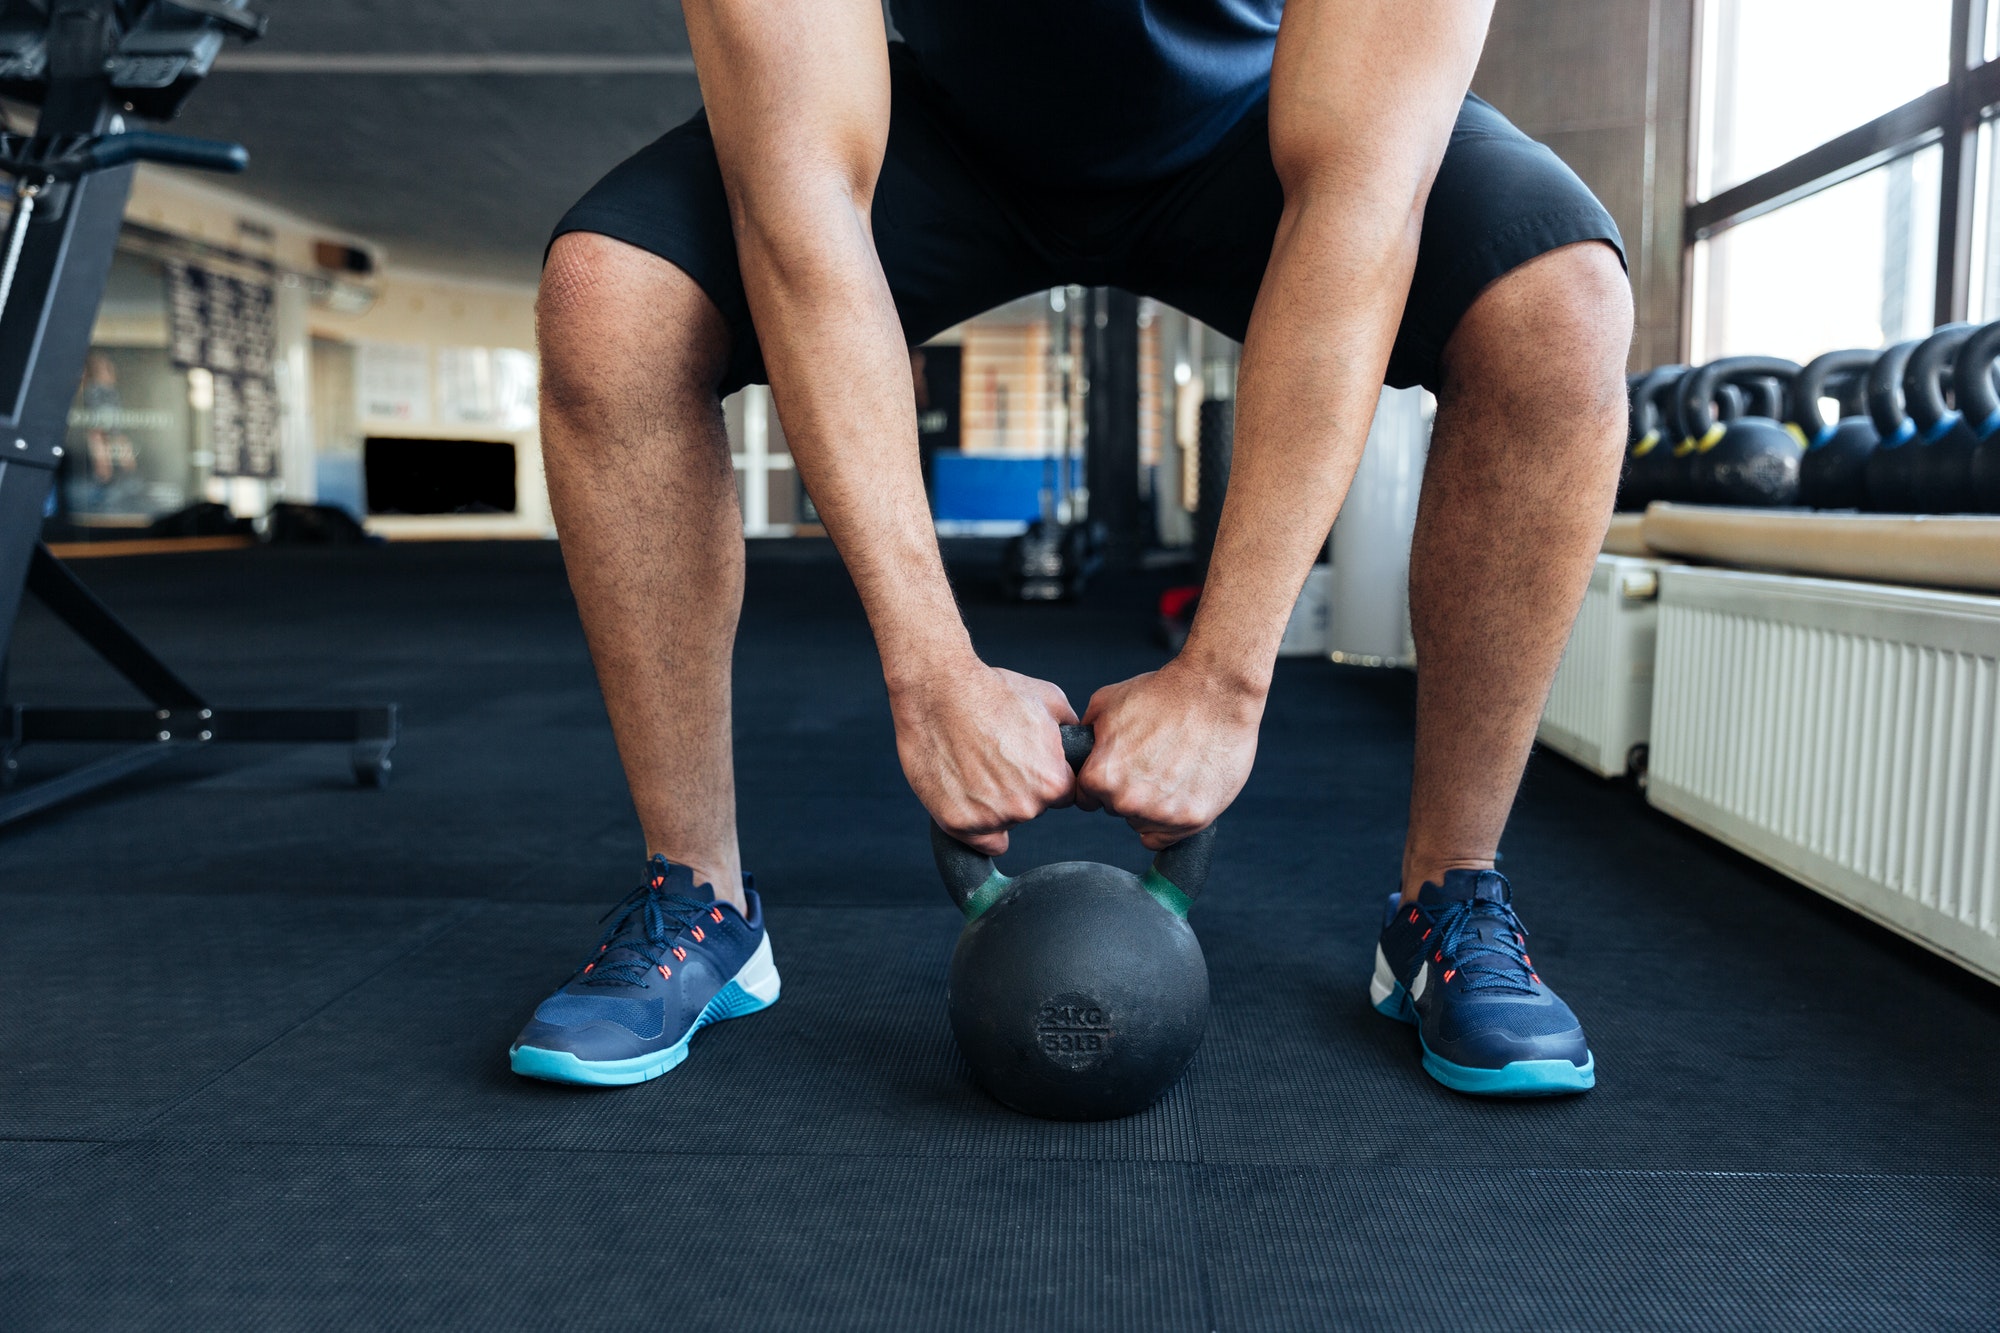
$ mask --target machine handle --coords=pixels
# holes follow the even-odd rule
[[[50,173],[79,175],[108,169],[136,161],[147,161],[226,173],[240,173],[249,167],[248,151],[240,144],[207,140],[146,130],[136,130],[98,138],[83,150],[65,160],[77,163],[75,171]]]

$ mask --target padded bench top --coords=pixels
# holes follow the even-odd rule
[[[2000,592],[2000,516],[1906,516],[1796,510],[1769,510],[1656,503],[1642,515],[1617,514],[1603,548],[1608,554],[1669,556],[1744,568],[1915,585]]]

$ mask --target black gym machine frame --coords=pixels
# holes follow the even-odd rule
[[[125,114],[167,118],[210,67],[224,35],[259,36],[264,21],[240,0],[7,0],[0,4],[0,94],[42,104],[34,135],[0,134],[0,171],[13,178],[14,207],[0,252],[0,692],[22,594],[29,591],[138,690],[150,706],[53,708],[10,702],[0,709],[0,784],[11,788],[19,769],[15,751],[28,742],[112,742],[127,747],[31,786],[0,794],[0,826],[90,792],[177,754],[233,741],[350,744],[355,775],[364,786],[385,785],[398,726],[397,707],[233,708],[212,705],[146,646],[40,540],[44,507],[62,462],[67,426],[138,160],[238,172],[248,163],[242,147],[126,128]]]

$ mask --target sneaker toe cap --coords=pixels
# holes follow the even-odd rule
[[[525,1025],[513,1044],[515,1048],[530,1047],[565,1052],[581,1060],[594,1061],[622,1060],[649,1053],[658,1043],[645,1041],[629,1029],[615,1022],[593,1021],[574,1024],[556,1024],[535,1019]]]
[[[1425,1031],[1426,1044],[1439,1058],[1470,1067],[1497,1068],[1519,1061],[1562,1059],[1582,1067],[1591,1059],[1585,1035],[1576,1017],[1559,998],[1547,994],[1537,1002],[1494,1002],[1458,1005]]]

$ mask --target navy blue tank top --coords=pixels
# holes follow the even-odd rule
[[[1268,91],[1273,48],[1284,0],[890,0],[891,17],[937,102],[959,133],[1014,174],[1060,186],[1113,186],[1157,180],[1189,165],[1212,149]]]

